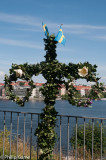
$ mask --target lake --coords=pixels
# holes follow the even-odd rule
[[[57,100],[55,106],[55,107],[59,114],[66,115],[84,116],[97,117],[106,117],[106,102],[105,100],[95,101],[93,102],[92,107],[93,108],[89,107],[78,107],[70,105],[68,101],[62,100]],[[0,110],[6,110],[15,111],[28,112],[41,113],[42,110],[45,105],[43,102],[44,101],[36,101],[32,100],[28,102],[26,102],[24,107],[21,107],[19,106],[14,102],[6,100],[0,100]]]
[[[61,115],[81,116],[92,117],[106,118],[106,102],[105,100],[95,101],[93,102],[92,107],[78,107],[70,105],[68,101],[64,100],[57,100],[55,106],[57,112],[58,110],[58,114]],[[32,100],[26,103],[24,107],[20,107],[14,102],[7,100],[0,100],[0,110],[25,112],[37,113],[41,113],[45,105],[43,101],[36,101]],[[64,152],[67,148],[67,118],[62,118],[62,148]],[[34,133],[38,123],[38,120],[36,115],[33,115],[32,126],[33,144],[36,143],[36,137],[34,137]],[[30,135],[30,128],[31,124],[30,115],[26,115],[26,140]],[[15,137],[17,132],[16,130],[17,128],[17,114],[14,113],[13,116],[13,122],[12,127],[13,137]],[[24,119],[24,115],[21,114],[19,118],[19,133],[23,138],[23,131],[24,125],[23,121]],[[69,130],[70,136],[70,138],[73,132],[73,128],[75,125],[75,120],[74,118],[70,118]],[[10,113],[6,113],[6,126],[9,131],[10,129]],[[3,113],[0,113],[0,130],[3,130],[3,117],[4,119]],[[56,131],[58,135],[57,146],[58,148],[59,146],[59,128],[60,127],[56,127]],[[82,124],[83,123],[82,119],[78,119],[78,124]],[[57,124],[59,126],[59,121],[58,119]]]

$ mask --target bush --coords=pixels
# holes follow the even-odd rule
[[[103,92],[103,98],[106,98],[106,92]]]
[[[100,125],[97,121],[94,126],[94,143],[93,147],[94,155],[96,156],[100,155],[101,147],[101,130]],[[91,153],[90,154],[92,153],[92,126],[91,122],[90,122],[86,124],[85,133],[85,145],[87,151]],[[84,126],[82,125],[81,124],[78,128],[77,132],[77,136],[78,140],[77,139],[78,148],[81,147],[83,147],[84,145]],[[105,134],[106,130],[104,129],[102,129],[103,134],[102,135],[102,145],[103,153],[106,152],[106,136]],[[75,148],[75,138],[76,132],[75,134],[75,129],[74,127],[74,131],[72,136],[70,140],[71,143],[74,148]]]
[[[62,100],[68,100],[68,95],[66,94],[61,96]]]

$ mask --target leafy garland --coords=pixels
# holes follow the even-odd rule
[[[96,70],[97,66],[96,65],[92,65],[88,62],[75,64],[71,63],[70,62],[67,66],[65,63],[59,63],[57,59],[55,58],[57,57],[56,50],[56,46],[57,42],[55,40],[54,42],[55,35],[51,35],[44,39],[46,53],[45,57],[45,61],[44,61],[39,64],[33,65],[29,65],[26,63],[22,65],[23,64],[20,65],[12,64],[12,68],[10,70],[10,74],[9,76],[5,75],[5,86],[8,87],[9,91],[9,98],[14,101],[18,104],[22,106],[24,106],[25,101],[28,101],[32,91],[35,86],[33,81],[32,78],[33,75],[38,76],[36,75],[42,74],[45,79],[46,79],[46,83],[42,86],[41,91],[44,97],[44,102],[46,105],[41,114],[40,118],[41,120],[35,132],[35,134],[37,137],[38,144],[40,148],[42,151],[41,155],[39,156],[39,160],[53,160],[53,156],[52,154],[54,147],[56,139],[56,134],[54,130],[56,125],[56,117],[58,113],[56,111],[54,106],[55,104],[56,99],[56,95],[59,93],[58,89],[61,88],[61,84],[65,84],[67,91],[68,89],[68,97],[69,103],[73,105],[80,106],[88,107],[92,102],[92,100],[100,98],[101,94],[103,90],[103,85],[98,83],[99,78],[96,77]],[[89,97],[86,99],[79,98],[81,99],[76,98],[77,91],[72,83],[75,79],[76,80],[80,78],[88,80],[86,81],[91,81],[95,82],[95,84],[92,88]],[[25,97],[21,98],[14,95],[12,86],[12,82],[16,82],[18,79],[27,80],[31,88],[27,90],[27,93]]]
[[[102,82],[98,87],[98,83],[95,84],[95,85],[91,87],[90,93],[88,97],[85,98],[77,97],[78,91],[79,90],[75,90],[77,89],[72,85],[69,86],[68,100],[70,104],[80,107],[81,106],[87,107],[91,106],[91,105],[93,102],[93,100],[97,100],[101,98],[102,97],[102,93],[104,89]]]
[[[68,73],[70,73],[71,77],[68,81],[68,84],[67,82],[66,86],[68,90],[68,100],[70,104],[80,107],[81,106],[87,107],[91,106],[91,105],[93,101],[93,100],[97,100],[101,98],[102,97],[102,93],[104,90],[103,84],[98,82],[100,78],[96,77],[96,70],[97,66],[96,65],[92,65],[88,62],[84,62],[86,63],[81,64],[83,63],[75,64],[69,63],[69,69]],[[74,79],[75,80],[82,78],[80,79],[86,79],[87,81],[94,82],[94,85],[91,86],[90,92],[88,96],[88,97],[85,98],[81,97],[77,97],[78,91],[72,83],[70,85],[70,81],[71,83]]]
[[[8,88],[9,93],[8,94],[9,99],[14,101],[21,106],[24,106],[25,101],[28,101],[30,96],[31,96],[32,91],[36,86],[34,84],[33,80],[31,79],[34,74],[35,76],[39,74],[37,73],[40,73],[40,69],[39,64],[33,65],[29,65],[26,63],[22,65],[12,64],[12,68],[10,70],[10,74],[9,76],[5,75],[5,87]],[[30,88],[27,88],[26,96],[22,97],[18,97],[18,96],[14,94],[14,92],[13,88],[12,83],[17,81],[19,79],[28,81],[28,86],[29,84]]]
[[[68,99],[70,104],[77,106],[82,106],[87,107],[92,104],[92,100],[96,100],[101,98],[104,88],[102,83],[99,84],[98,82],[99,78],[96,78],[96,70],[97,66],[95,65],[93,66],[87,62],[83,64],[82,63],[76,64],[69,63],[69,65],[68,66],[64,64],[60,63],[56,60],[55,59],[54,63],[47,64],[46,62],[41,62],[40,64],[34,65],[28,65],[26,62],[23,66],[22,64],[20,65],[12,64],[12,68],[10,70],[10,76],[5,75],[5,86],[8,87],[9,91],[9,99],[14,101],[18,104],[22,106],[24,106],[25,101],[28,101],[30,96],[31,96],[32,90],[36,87],[34,84],[33,80],[31,79],[33,75],[37,76],[40,73],[42,73],[45,79],[52,77],[52,80],[54,80],[54,78],[55,74],[50,74],[50,68],[53,72],[53,67],[54,67],[57,78],[60,78],[60,81],[59,79],[55,80],[57,84],[58,82],[59,81],[61,82],[58,84],[58,88],[61,87],[60,83],[61,84],[65,83],[67,90],[68,88]],[[72,85],[68,85],[74,80],[78,79],[81,78],[88,80],[86,81],[91,81],[95,82],[95,85],[91,87],[90,93],[88,98],[84,99],[83,98],[79,98],[76,96],[78,92],[76,88],[71,84]],[[13,91],[12,82],[16,82],[19,78],[20,79],[28,81],[28,85],[31,87],[27,89],[27,91],[26,96],[22,97],[21,98],[15,95]],[[88,71],[87,75],[84,77],[82,77],[79,75],[78,68],[82,68],[84,67],[89,68]],[[65,82],[64,77],[68,79],[68,82]],[[16,71],[21,71],[21,75],[16,73],[18,72]],[[47,68],[49,68],[48,72],[47,69]],[[63,72],[63,73],[61,72],[62,70]],[[46,85],[45,89],[47,87]],[[63,77],[63,81],[62,79]],[[44,93],[43,94],[44,96]]]

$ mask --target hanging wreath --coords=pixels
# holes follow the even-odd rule
[[[93,100],[97,100],[101,98],[102,97],[102,93],[104,90],[103,84],[98,82],[99,78],[96,77],[96,72],[95,74],[97,66],[95,64],[94,66],[90,64],[87,62],[83,63],[85,64],[80,63],[76,65],[75,70],[74,72],[76,76],[72,75],[74,76],[73,79],[80,79],[78,78],[86,79],[88,81],[95,82],[95,84],[91,86],[91,88],[89,92],[88,96],[84,97],[79,96],[79,92],[76,88],[76,86],[71,83],[71,85],[68,80],[68,84],[69,82],[68,89],[68,100],[70,104],[74,105],[79,107],[82,106],[86,107],[91,106]],[[68,65],[72,68],[72,64]]]
[[[32,77],[31,70],[31,66],[30,68],[30,72],[28,72],[28,67],[29,67],[27,63],[23,65],[20,65],[12,64],[12,68],[10,70],[10,74],[9,76],[5,75],[5,86],[8,90],[8,95],[9,99],[14,101],[21,106],[24,106],[25,101],[28,101],[34,87],[35,89],[36,85],[35,87],[33,80],[30,78]],[[22,80],[26,80],[28,83],[29,88],[27,88],[26,95],[24,95],[20,97],[15,94],[14,91],[12,83],[14,82],[16,83],[18,79]]]
[[[77,96],[80,95],[77,93],[79,93],[77,89],[76,89],[74,85],[70,85],[69,87],[68,94],[68,100],[70,104],[74,105],[79,107],[82,106],[86,107],[91,106],[91,105],[93,101],[93,100],[97,100],[101,98],[102,94],[102,93],[104,89],[103,85],[101,84],[96,83],[95,85],[91,87],[89,95],[87,97],[83,97],[79,96],[81,97]]]

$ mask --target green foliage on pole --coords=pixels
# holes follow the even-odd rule
[[[42,70],[41,72],[43,76],[47,81],[46,82],[41,89],[41,91],[44,97],[44,102],[46,105],[46,106],[43,110],[43,112],[40,117],[41,121],[38,126],[37,131],[36,129],[35,135],[37,135],[38,139],[38,144],[41,149],[42,149],[42,153],[39,158],[39,160],[49,160],[53,159],[52,154],[54,147],[56,139],[56,134],[54,130],[56,123],[56,119],[57,113],[54,106],[56,98],[56,96],[58,93],[58,88],[60,87],[61,81],[61,76],[59,76],[59,72],[61,73],[59,68],[59,64],[57,60],[56,59],[57,54],[56,53],[56,43],[54,40],[54,35],[51,35],[48,39],[44,39],[45,45],[46,54],[45,57],[45,61],[43,62],[41,62],[41,66]]]
[[[99,78],[96,77],[96,70],[97,66],[96,65],[92,65],[88,62],[75,64],[71,63],[70,62],[67,66],[65,63],[61,63],[55,58],[57,57],[56,50],[56,46],[57,42],[53,40],[56,38],[53,34],[44,39],[46,55],[45,56],[45,61],[43,61],[39,64],[35,64],[31,65],[27,64],[28,63],[18,65],[16,64],[12,64],[12,68],[10,70],[10,74],[9,76],[5,75],[5,87],[8,87],[9,92],[8,95],[10,99],[14,101],[21,106],[24,106],[24,103],[29,100],[29,98],[31,95],[33,88],[36,87],[33,82],[32,77],[33,75],[38,76],[36,75],[42,74],[45,79],[46,79],[46,83],[42,86],[41,91],[44,97],[45,108],[43,110],[40,117],[41,120],[35,132],[35,134],[37,137],[38,144],[41,150],[42,150],[42,154],[39,156],[39,160],[53,160],[52,154],[54,147],[56,139],[56,134],[54,130],[56,123],[56,119],[57,113],[54,106],[55,104],[56,96],[58,93],[58,89],[61,88],[61,84],[65,84],[67,91],[68,89],[68,99],[70,104],[78,106],[83,106],[88,107],[91,103],[92,99],[99,99],[103,90],[103,85],[98,83]],[[84,100],[80,98],[76,98],[77,92],[77,91],[72,83],[75,79],[76,80],[80,78],[85,79],[88,81],[92,81],[96,84],[92,87],[90,97],[87,98],[89,99]],[[16,82],[19,79],[26,80],[30,86],[31,87],[27,89],[27,93],[26,96],[21,98],[14,95],[13,91],[12,82]]]

